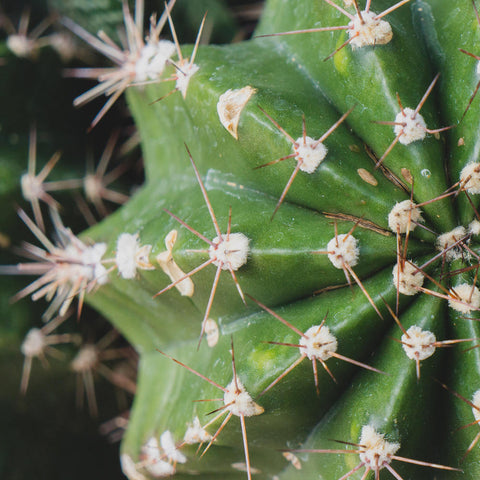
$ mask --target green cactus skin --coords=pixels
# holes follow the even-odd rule
[[[464,166],[478,160],[478,98],[459,124],[478,81],[475,59],[458,51],[459,47],[478,55],[479,27],[471,1],[413,0],[384,17],[392,24],[393,38],[389,44],[353,49],[348,44],[329,60],[322,61],[348,39],[346,30],[258,38],[234,45],[200,47],[195,62],[201,68],[191,79],[185,100],[178,91],[156,103],[173,88],[171,82],[128,88],[128,104],[141,135],[147,182],[127,204],[83,236],[109,244],[106,258],[113,258],[120,233],[138,233],[142,244],[153,246],[149,259],[154,266],[169,231],[179,230],[172,256],[185,273],[208,260],[205,243],[167,213],[165,208],[211,241],[217,234],[189,160],[186,145],[195,161],[222,233],[226,233],[231,207],[231,231],[247,235],[250,249],[247,262],[235,273],[242,290],[269,307],[302,332],[323,320],[338,340],[338,353],[388,373],[382,375],[334,358],[326,362],[337,383],[318,363],[318,396],[315,390],[311,361],[305,360],[263,396],[258,395],[299,357],[299,350],[278,343],[298,344],[300,336],[250,300],[244,304],[228,271],[222,272],[210,314],[220,326],[220,339],[212,349],[204,339],[197,349],[203,319],[216,269],[211,265],[192,276],[196,291],[192,298],[182,297],[175,288],[153,297],[171,282],[161,269],[139,271],[132,281],[111,273],[109,283],[88,296],[86,301],[108,318],[141,354],[138,388],[121,452],[138,463],[146,440],[170,430],[178,444],[196,415],[204,425],[222,402],[193,402],[221,397],[217,388],[157,352],[162,351],[224,387],[232,381],[230,345],[233,338],[237,376],[265,413],[246,419],[250,460],[257,479],[340,479],[361,463],[357,454],[296,452],[302,467],[299,471],[282,457],[281,450],[315,449],[332,450],[357,448],[333,440],[358,444],[364,425],[371,425],[390,442],[400,442],[399,456],[463,469],[463,473],[392,460],[392,466],[401,478],[477,479],[480,473],[480,445],[476,445],[461,462],[478,430],[475,420],[469,403],[480,386],[480,349],[456,346],[422,361],[421,376],[418,380],[414,361],[408,359],[398,341],[403,335],[385,304],[396,310],[397,294],[391,271],[397,260],[397,237],[389,229],[388,216],[395,203],[410,199],[407,169],[414,179],[413,198],[417,204],[437,198],[457,182]],[[399,295],[399,319],[405,329],[415,324],[434,333],[437,340],[478,338],[478,311],[462,314],[449,307],[447,300],[422,292],[414,296]],[[436,236],[476,219],[477,195],[458,194],[421,206],[428,231],[418,227],[409,236],[407,259],[421,266],[437,254]],[[245,461],[240,421],[234,416],[202,459],[195,454],[197,446],[182,446],[188,463],[176,465],[178,478],[243,479],[247,474],[231,467]],[[346,17],[323,0],[268,0],[256,35],[347,24]],[[437,73],[441,76],[420,112],[431,130],[455,124],[454,129],[408,145],[397,143],[382,164],[403,183],[404,189],[377,169],[367,150],[380,158],[395,138],[391,125],[374,123],[394,120],[399,111],[397,93],[404,107],[415,108]],[[266,116],[262,109],[295,139],[301,137],[303,116],[307,135],[318,140],[351,107],[353,111],[324,142],[329,152],[314,174],[299,172],[273,219],[272,214],[296,164],[292,159],[262,168],[255,168],[292,153],[290,142]],[[469,254],[450,263],[439,259],[425,270],[429,277],[423,287],[443,296],[448,288],[476,281],[478,242],[473,235]],[[334,267],[324,252],[335,233],[347,234],[358,219],[352,234],[359,243],[359,263],[351,266],[381,314],[382,320],[358,285],[346,286],[344,271]],[[249,86],[257,90],[241,112],[237,141],[219,122],[216,103],[225,91]],[[392,1],[372,0],[371,9],[378,13],[392,6]],[[371,173],[375,186],[359,176],[359,168]],[[365,479],[362,467],[348,478]],[[207,429],[213,436],[220,420]],[[182,47],[183,56],[189,55],[193,47]],[[176,72],[170,65],[163,77]],[[384,467],[380,479],[390,475]]]

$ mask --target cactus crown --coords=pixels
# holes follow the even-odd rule
[[[106,198],[126,205],[77,238],[53,212],[57,240],[48,239],[39,202],[56,209],[52,185],[44,181],[58,159],[57,155],[36,175],[33,139],[28,172],[20,179],[24,198],[32,203],[35,221],[22,211],[19,215],[43,246],[26,245],[26,255],[35,259],[3,270],[40,276],[16,296],[51,301],[43,319],[62,318],[78,295],[80,315],[84,299],[113,323],[140,353],[138,387],[121,454],[122,469],[130,480],[173,475],[232,478],[360,478],[390,474],[399,479],[441,473],[442,478],[457,479],[461,459],[464,479],[478,477],[478,411],[479,358],[477,346],[480,293],[478,289],[479,247],[477,111],[477,66],[473,61],[480,21],[474,1],[453,7],[440,0],[352,0],[268,0],[254,38],[239,44],[199,46],[210,17],[201,16],[193,47],[180,46],[172,17],[176,0],[170,0],[158,20],[152,15],[148,35],[144,33],[143,1],[137,0],[134,13],[123,3],[126,46],[121,49],[105,32],[96,37],[73,19],[62,17],[62,24],[114,64],[107,67],[69,70],[74,76],[93,78],[99,83],[75,99],[78,107],[103,94],[108,99],[90,125],[95,128],[124,91],[140,136],[145,162],[146,183],[129,200],[106,188],[113,176],[105,171],[117,138],[111,140],[94,175],[99,184],[70,182],[68,188],[82,188],[100,212]],[[83,346],[71,367],[77,372],[100,370],[113,338]],[[21,349],[29,362],[46,350],[52,328],[31,331]],[[456,343],[474,343],[466,352]],[[444,395],[441,408],[435,404],[437,396]],[[168,23],[171,38],[163,38]],[[222,405],[211,411],[213,399]],[[331,448],[333,439],[343,448]]]

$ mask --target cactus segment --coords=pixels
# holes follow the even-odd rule
[[[440,351],[423,362],[422,382],[417,381],[415,363],[408,359],[401,346],[394,342],[384,341],[370,363],[377,368],[386,370],[391,375],[386,377],[367,371],[361,371],[336,405],[318,425],[306,443],[299,448],[308,450],[317,449],[335,449],[339,446],[334,441],[358,443],[365,425],[369,425],[378,432],[387,435],[386,441],[401,444],[398,455],[411,458],[441,463],[442,458],[435,447],[430,447],[421,440],[433,434],[439,426],[433,423],[432,408],[420,418],[414,414],[420,404],[429,404],[433,399],[434,391],[438,391],[436,387],[426,386],[433,381],[424,377],[438,374],[442,364]],[[352,455],[329,455],[325,453],[297,453],[302,461],[303,468],[301,473],[290,467],[280,476],[281,480],[300,478],[300,474],[309,478],[319,474],[322,478],[340,478],[359,464],[359,457]],[[444,335],[444,307],[439,300],[425,295],[400,315],[401,323],[408,329],[413,324],[432,331],[438,336]],[[395,462],[394,468],[402,478],[422,472],[418,467]],[[389,334],[399,340],[402,332],[396,327]],[[347,415],[348,411],[356,411],[355,416]],[[422,315],[427,307],[431,315]],[[353,448],[347,445],[345,449]]]
[[[478,127],[478,109],[470,108],[462,118],[466,103],[475,90],[478,82],[477,62],[469,56],[462,54],[459,48],[478,54],[478,41],[480,33],[480,29],[472,2],[465,2],[460,10],[453,12],[447,12],[441,1],[418,2],[414,10],[414,20],[422,29],[424,38],[437,70],[443,72],[439,87],[440,94],[452,100],[442,105],[442,115],[446,124],[452,124],[462,119],[455,129],[451,130],[447,136],[447,142],[449,155],[447,160],[448,170],[453,183],[460,179],[460,173],[469,163],[478,162],[478,136],[474,133]],[[468,199],[463,195],[458,198],[456,207],[460,224],[466,224],[473,218],[471,205]],[[454,40],[457,36],[458,28],[463,30],[461,46]],[[472,194],[471,201],[478,207],[478,198]],[[466,21],[469,28],[465,28]],[[475,99],[473,105],[479,100]]]
[[[137,0],[135,18],[123,3],[127,48],[122,51],[105,32],[96,37],[68,18],[62,21],[116,65],[75,74],[97,79],[99,84],[76,99],[77,106],[105,94],[108,100],[93,122],[94,126],[123,92],[136,124],[144,157],[146,183],[129,197],[106,187],[120,170],[105,171],[119,134],[111,136],[98,167],[81,182],[87,196],[101,214],[108,199],[125,206],[77,237],[52,214],[59,239],[50,240],[45,231],[39,200],[56,207],[45,179],[57,160],[56,155],[36,174],[33,135],[28,172],[22,181],[24,197],[32,203],[35,223],[24,212],[19,214],[41,245],[26,244],[24,251],[34,261],[0,268],[1,273],[26,273],[40,276],[15,296],[52,300],[44,319],[67,312],[75,295],[79,297],[79,315],[85,298],[129,340],[140,355],[138,386],[128,383],[128,391],[137,393],[121,449],[122,466],[129,480],[147,480],[176,474],[178,478],[283,480],[310,479],[429,478],[457,479],[462,459],[466,480],[480,475],[480,365],[479,214],[478,73],[480,22],[477,7],[468,0],[454,8],[443,0],[268,0],[255,38],[227,46],[199,45],[210,18],[203,15],[192,46],[180,45],[170,11],[176,0],[170,0],[159,22],[152,18],[149,38],[143,34],[143,0]],[[85,343],[70,366],[83,380],[91,413],[97,414],[93,373],[115,378],[100,360],[112,350],[115,331],[96,344]],[[43,329],[31,332],[22,346],[26,359],[21,389],[26,391],[32,359],[55,351],[50,345],[73,338],[49,335],[60,320],[55,319]],[[161,29],[169,22],[172,41],[158,38]]]
[[[357,133],[373,150],[379,159],[387,149],[392,140],[390,127],[371,128],[371,122],[395,118],[398,113],[397,92],[405,106],[416,106],[434,76],[427,66],[420,73],[415,65],[425,64],[422,51],[413,40],[419,37],[411,21],[410,8],[407,4],[390,13],[388,17],[394,31],[394,37],[388,45],[352,50],[345,48],[333,57],[333,64],[321,61],[338,47],[337,35],[317,33],[258,39],[262,44],[282,50],[293,66],[301,65],[303,71],[313,78],[320,89],[339,111],[345,111],[353,105],[358,105],[348,121]],[[395,147],[385,159],[385,165],[399,176],[402,167],[407,168],[415,178],[415,197],[419,203],[441,194],[447,187],[442,176],[422,176],[421,172],[425,170],[434,171],[442,155],[440,142],[430,136],[420,143]],[[322,26],[337,24],[342,15],[325,1],[307,2],[297,7],[295,16],[286,14],[287,5],[281,0],[269,2],[258,32],[264,34]],[[446,201],[442,201],[442,216],[436,216],[431,206],[425,210],[437,218],[431,218],[444,230],[453,224],[452,210]],[[422,110],[427,125],[437,125],[431,100],[426,102]],[[390,2],[377,1],[374,6],[377,11],[391,6]],[[420,97],[415,97],[415,92],[421,92]]]

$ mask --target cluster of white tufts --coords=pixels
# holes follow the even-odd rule
[[[295,154],[295,159],[299,164],[299,169],[304,172],[310,174],[314,172],[326,156],[328,151],[324,144],[318,140],[313,139],[309,136],[305,136],[305,140],[303,137],[298,138],[293,145],[293,150]]]
[[[103,94],[109,98],[92,123],[92,128],[96,125],[124,91],[130,86],[147,82],[161,81],[161,77],[167,64],[177,49],[172,42],[160,39],[161,32],[167,20],[168,15],[176,0],[170,0],[158,22],[155,22],[155,17],[151,16],[150,29],[148,35],[144,35],[143,26],[143,13],[142,2],[136,1],[135,20],[132,16],[127,5],[123,8],[125,29],[124,36],[126,41],[123,49],[118,46],[103,32],[97,38],[68,18],[62,18],[63,24],[93,48],[112,61],[115,65],[108,68],[86,69],[80,68],[71,70],[73,76],[95,78],[100,83],[74,100],[74,106],[81,106]]]
[[[360,15],[355,16],[354,19],[349,22],[348,27],[349,38],[352,39],[350,43],[353,49],[368,46],[382,45],[390,42],[393,36],[393,33],[390,24],[386,21],[379,18],[377,14],[371,11],[362,11]]]
[[[446,250],[445,255],[446,260],[451,261],[464,257],[468,257],[470,256],[469,252],[464,251],[460,243],[454,247],[452,246],[462,239],[467,240],[467,234],[466,229],[462,226],[458,226],[458,227],[437,237],[436,244],[436,248],[441,251]]]
[[[332,334],[327,326],[314,325],[308,329],[300,339],[299,342],[300,348],[299,348],[301,356],[307,356],[309,360],[313,360],[317,359],[323,361],[328,360],[337,349],[338,345],[336,337]]]
[[[22,194],[26,201],[31,201],[40,198],[46,193],[43,186],[43,181],[38,177],[29,173],[24,173],[20,179],[20,183]]]
[[[168,459],[168,461],[174,464],[179,463],[186,463],[187,460],[184,454],[181,453],[177,448],[172,435],[168,429],[167,431],[163,432],[160,438],[160,444],[163,451],[164,456]]]
[[[476,162],[470,162],[463,168],[460,174],[460,183],[462,188],[466,189],[467,192],[471,194],[480,194],[480,163]]]
[[[96,284],[104,285],[108,280],[108,272],[102,262],[102,258],[108,246],[104,243],[98,243],[91,245],[87,245],[74,235],[71,230],[63,226],[57,212],[51,211],[53,221],[58,239],[57,244],[53,244],[26,214],[21,209],[18,214],[36,237],[40,240],[44,249],[28,244],[24,246],[25,256],[35,258],[35,262],[25,263],[20,263],[14,266],[7,266],[2,269],[8,273],[12,272],[28,275],[39,275],[39,278],[19,292],[14,299],[18,299],[30,295],[33,301],[45,297],[52,302],[43,316],[44,321],[50,320],[57,311],[62,317],[66,313],[75,296],[79,295],[82,300],[86,291],[91,291]]]
[[[31,39],[26,36],[18,34],[12,34],[7,37],[6,43],[7,47],[12,53],[18,57],[23,58],[27,58],[31,56],[35,53],[38,48],[36,40]]]
[[[191,77],[198,71],[200,67],[196,64],[188,61],[185,61],[179,65],[178,70],[176,74],[176,89],[180,91],[183,97],[186,98],[188,88]]]
[[[141,451],[143,460],[141,464],[149,474],[157,478],[171,476],[175,474],[175,467],[171,464],[163,459],[164,458],[161,452],[158,440],[154,437],[151,437],[142,447]],[[138,467],[136,465],[135,472]]]
[[[345,234],[341,234],[333,238],[328,242],[327,246],[328,258],[336,269],[344,269],[346,264],[351,267],[357,265],[360,252],[356,238],[351,235]]]
[[[396,203],[388,215],[388,225],[392,232],[400,234],[415,230],[416,224],[423,221],[421,210],[416,207],[415,203],[410,200],[404,200],[404,201]]]
[[[35,357],[43,355],[45,348],[48,344],[46,340],[46,336],[41,329],[35,328],[31,328],[28,332],[24,340],[21,345],[21,353],[27,357]]]
[[[115,263],[122,278],[127,279],[135,278],[137,269],[148,270],[154,269],[153,265],[149,262],[149,257],[152,247],[151,245],[140,245],[139,233],[135,234],[122,233],[117,240],[115,259]]]
[[[450,297],[448,301],[449,306],[455,310],[464,313],[468,313],[473,310],[478,310],[480,307],[480,292],[478,288],[473,285],[470,285],[465,283],[451,288]]]
[[[80,267],[77,279],[86,278],[90,281],[103,285],[108,282],[108,273],[106,268],[102,263],[102,259],[108,246],[104,243],[97,243],[91,246],[86,246],[80,254]],[[68,249],[73,253],[76,249],[71,245]]]
[[[193,420],[193,424],[189,425],[184,436],[184,444],[193,444],[210,442],[212,440],[212,436],[203,428],[197,415]]]
[[[125,454],[121,455],[121,460],[122,470],[129,480],[146,480],[146,477],[140,472],[142,469],[155,478],[159,478],[173,476],[176,472],[176,467],[178,463],[183,464],[187,462],[187,458],[180,450],[177,446],[170,431],[166,430],[160,435],[159,440],[153,436],[149,438],[141,448],[141,461],[135,463],[131,457]],[[188,427],[184,440],[180,446],[187,444],[203,443],[211,440],[212,438],[201,425],[198,417],[195,417],[192,425]]]
[[[394,132],[399,139],[398,141],[402,144],[407,145],[411,143],[425,138],[427,131],[427,126],[421,114],[412,109],[407,107],[398,113],[395,119]]]
[[[210,245],[208,252],[213,264],[223,270],[231,270],[236,271],[247,262],[249,251],[249,239],[242,233],[221,234],[221,238],[215,237],[212,241],[213,245]]]
[[[386,465],[391,463],[393,454],[394,456],[400,447],[400,443],[392,443],[385,440],[384,435],[379,433],[370,425],[366,425],[362,427],[359,443],[361,446],[359,452],[360,459],[367,469],[371,469],[377,471],[381,469]]]
[[[0,30],[4,30],[7,34],[6,42],[6,46],[16,57],[23,58],[36,59],[41,48],[50,43],[48,36],[41,36],[47,30],[54,20],[53,14],[45,19],[29,32],[30,16],[30,9],[25,8],[21,14],[17,30],[9,18],[0,10]]]
[[[161,77],[169,59],[175,54],[175,46],[173,42],[166,40],[158,40],[156,41],[148,41],[140,51],[134,64],[135,82],[141,82],[157,80]]]
[[[74,372],[79,373],[93,371],[97,365],[99,361],[99,351],[94,344],[84,344],[79,350],[74,358],[71,363],[71,367]]]
[[[434,354],[436,347],[435,345],[436,341],[436,337],[432,332],[424,330],[417,326],[411,326],[401,338],[403,348],[408,358],[418,361],[425,360]]]
[[[468,234],[473,235],[479,235],[480,233],[480,221],[479,221],[475,219],[468,225]]]
[[[393,282],[395,286],[401,294],[409,296],[416,295],[419,291],[419,287],[422,287],[424,280],[424,274],[416,268],[415,264],[408,262],[404,262],[403,267],[399,268],[398,262],[394,267],[392,272],[393,278]]]
[[[246,390],[237,375],[226,387],[224,393],[224,400],[225,409],[234,415],[248,417],[259,415],[263,413],[264,409],[253,401],[250,395]]]

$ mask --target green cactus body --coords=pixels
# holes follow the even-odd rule
[[[114,258],[121,233],[138,234],[141,245],[152,245],[149,260],[154,270],[138,270],[132,280],[110,272],[109,282],[87,296],[87,302],[104,314],[125,336],[141,355],[138,388],[122,449],[125,474],[150,476],[143,445],[168,430],[187,459],[175,464],[177,478],[246,478],[241,465],[249,461],[254,478],[308,479],[373,478],[375,466],[367,478],[365,456],[337,451],[361,450],[367,425],[399,448],[379,475],[386,479],[393,468],[400,478],[476,479],[479,475],[480,445],[475,445],[460,464],[480,426],[461,427],[476,421],[469,403],[480,386],[480,348],[468,349],[478,336],[478,306],[467,308],[473,293],[456,302],[461,311],[450,308],[455,295],[449,288],[477,281],[478,243],[469,226],[477,217],[478,195],[464,193],[466,183],[456,186],[465,165],[478,161],[478,98],[458,125],[478,81],[475,60],[457,50],[461,48],[478,55],[479,29],[471,3],[465,0],[454,6],[442,0],[410,1],[381,18],[390,22],[394,37],[388,44],[353,48],[349,44],[324,61],[349,38],[346,29],[257,38],[237,44],[200,47],[194,62],[200,69],[191,77],[185,99],[179,91],[155,103],[174,88],[171,81],[127,89],[128,103],[141,136],[147,182],[126,205],[83,235],[109,245],[105,258]],[[194,295],[183,297],[175,287],[155,296],[173,281],[159,268],[156,256],[165,251],[165,239],[172,230],[179,232],[171,254],[179,269],[186,274],[209,260],[208,242],[219,236],[192,167],[186,145],[198,169],[221,233],[243,233],[248,239],[248,260],[232,273],[210,264],[193,275]],[[324,0],[268,0],[256,35],[347,25],[350,19]],[[238,378],[261,409],[244,420],[235,413],[204,456],[195,455],[197,446],[182,445],[183,435],[196,416],[205,426],[223,405],[224,390],[232,381],[231,339]],[[441,75],[420,110],[428,129],[455,128],[406,145],[399,141],[376,168],[377,163],[395,139],[392,123],[400,112],[397,95],[404,109],[415,109],[437,73]],[[437,340],[474,339],[469,343],[440,351],[421,361],[420,379],[415,362],[407,357],[401,343],[402,331],[391,318],[396,309],[404,330],[416,325],[433,333]],[[298,347],[309,327],[323,323],[337,339],[337,354],[387,374],[378,373],[335,356],[317,363],[318,395],[311,362]],[[317,141],[351,108],[349,115],[322,142],[328,151],[312,174],[299,169],[280,205],[279,200],[297,165],[294,157],[266,166],[277,159],[293,155],[292,141],[300,144],[306,135]],[[249,86],[255,91],[241,109],[237,139],[220,122],[217,107],[221,94]],[[397,294],[392,274],[399,240],[402,260],[415,263],[425,274],[424,282],[410,295]],[[411,199],[420,206],[425,229],[410,222],[407,252],[404,256],[405,234],[400,231],[400,241],[388,221],[393,206]],[[453,263],[436,248],[437,237],[461,225],[468,230]],[[359,255],[335,267],[328,254],[332,239],[343,242],[341,235],[356,239]],[[209,314],[219,325],[219,341],[212,347],[204,337],[197,350],[207,305],[213,297]],[[379,14],[392,6],[392,1],[374,0],[370,8]],[[292,451],[300,460],[301,470],[282,457],[282,450]],[[159,350],[212,380],[216,386],[162,355]],[[259,394],[298,360],[298,365],[263,395]],[[223,422],[220,417],[206,429],[212,436]],[[246,424],[249,460],[245,456],[242,421]],[[248,297],[270,307],[284,323]],[[215,295],[211,297],[216,271],[219,280]],[[177,73],[170,64],[162,78]],[[165,209],[200,234],[196,236]],[[183,57],[190,55],[193,47],[182,47]],[[437,464],[463,469],[463,474]],[[439,199],[446,192],[460,193]],[[354,17],[354,7],[344,7]],[[415,460],[409,464],[396,456]]]

